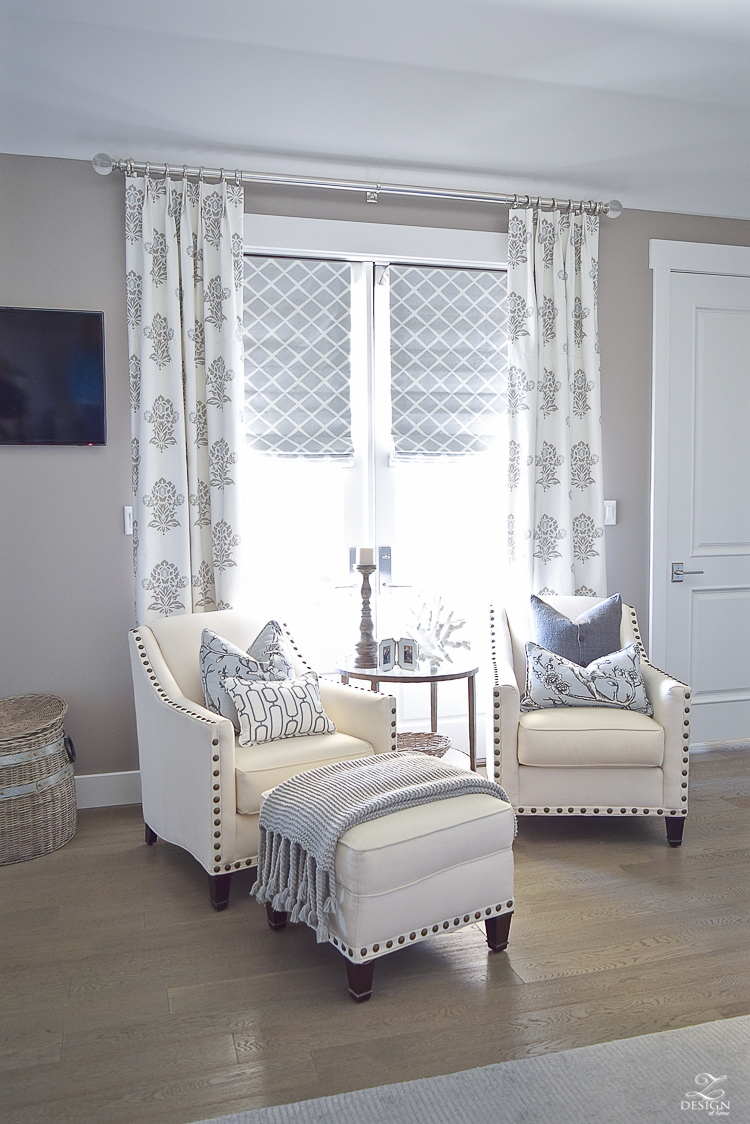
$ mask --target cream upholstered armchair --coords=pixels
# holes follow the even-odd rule
[[[146,843],[153,844],[158,837],[188,850],[208,872],[211,901],[217,910],[228,907],[231,872],[256,864],[258,841],[258,819],[262,793],[295,774],[340,760],[359,758],[396,748],[395,698],[320,679],[320,693],[324,709],[337,728],[336,733],[293,737],[245,747],[239,746],[232,721],[205,708],[199,663],[202,629],[209,628],[245,651],[269,619],[269,614],[225,611],[177,616],[135,628],[129,635],[136,713]],[[296,676],[310,671],[284,625]]]
[[[524,606],[493,610],[491,617],[492,654],[494,666],[494,773],[519,815],[597,815],[605,818],[628,815],[664,816],[669,844],[680,846],[688,807],[688,777],[690,688],[648,664],[634,609],[622,604],[620,647],[636,642],[641,650],[641,669],[654,717],[633,711],[598,707],[556,707],[524,713],[519,709],[526,673],[525,643],[532,638],[529,610]],[[597,598],[549,596],[543,599],[572,620],[601,601]]]

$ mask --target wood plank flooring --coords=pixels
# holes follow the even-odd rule
[[[248,897],[252,873],[235,874],[230,909],[217,915],[209,905],[205,874],[187,854],[162,842],[146,848],[138,806],[82,811],[75,840],[51,856],[0,869],[0,1116],[4,1124],[180,1124],[226,1113],[439,1073],[750,1013],[750,828],[750,750],[726,748],[694,755],[690,807],[682,849],[668,848],[662,820],[521,819],[515,848],[517,905],[507,953],[490,955],[479,925],[400,951],[376,964],[374,999],[358,1007],[347,996],[343,963],[333,947],[316,945],[313,932],[299,925],[274,934],[266,925],[264,910]]]

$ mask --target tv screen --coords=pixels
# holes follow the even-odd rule
[[[0,307],[0,445],[106,445],[104,330],[103,312]]]

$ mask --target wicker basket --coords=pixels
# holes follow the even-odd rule
[[[26,695],[0,700],[0,865],[6,865],[34,858],[60,848],[72,838],[76,830],[76,807],[72,744],[64,736],[63,719],[68,707],[64,700],[52,695]]]
[[[418,750],[441,758],[451,747],[452,742],[450,737],[432,732],[406,732],[397,734],[397,750]]]

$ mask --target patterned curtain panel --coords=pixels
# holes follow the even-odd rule
[[[508,295],[507,479],[509,498],[507,537],[510,572],[518,588],[542,594],[602,596],[606,593],[604,538],[598,329],[597,325],[598,217],[557,211],[542,213],[532,209],[512,209],[509,222]]]
[[[163,176],[128,177],[126,187],[126,268],[131,407],[136,615],[139,624],[163,616],[231,607],[237,574],[238,477],[243,389],[242,342],[242,188],[234,184],[174,183]]]
[[[498,419],[505,407],[504,397],[507,361],[507,339],[506,274],[498,271],[390,265],[392,441],[395,461],[482,452],[494,443],[498,430]]]

